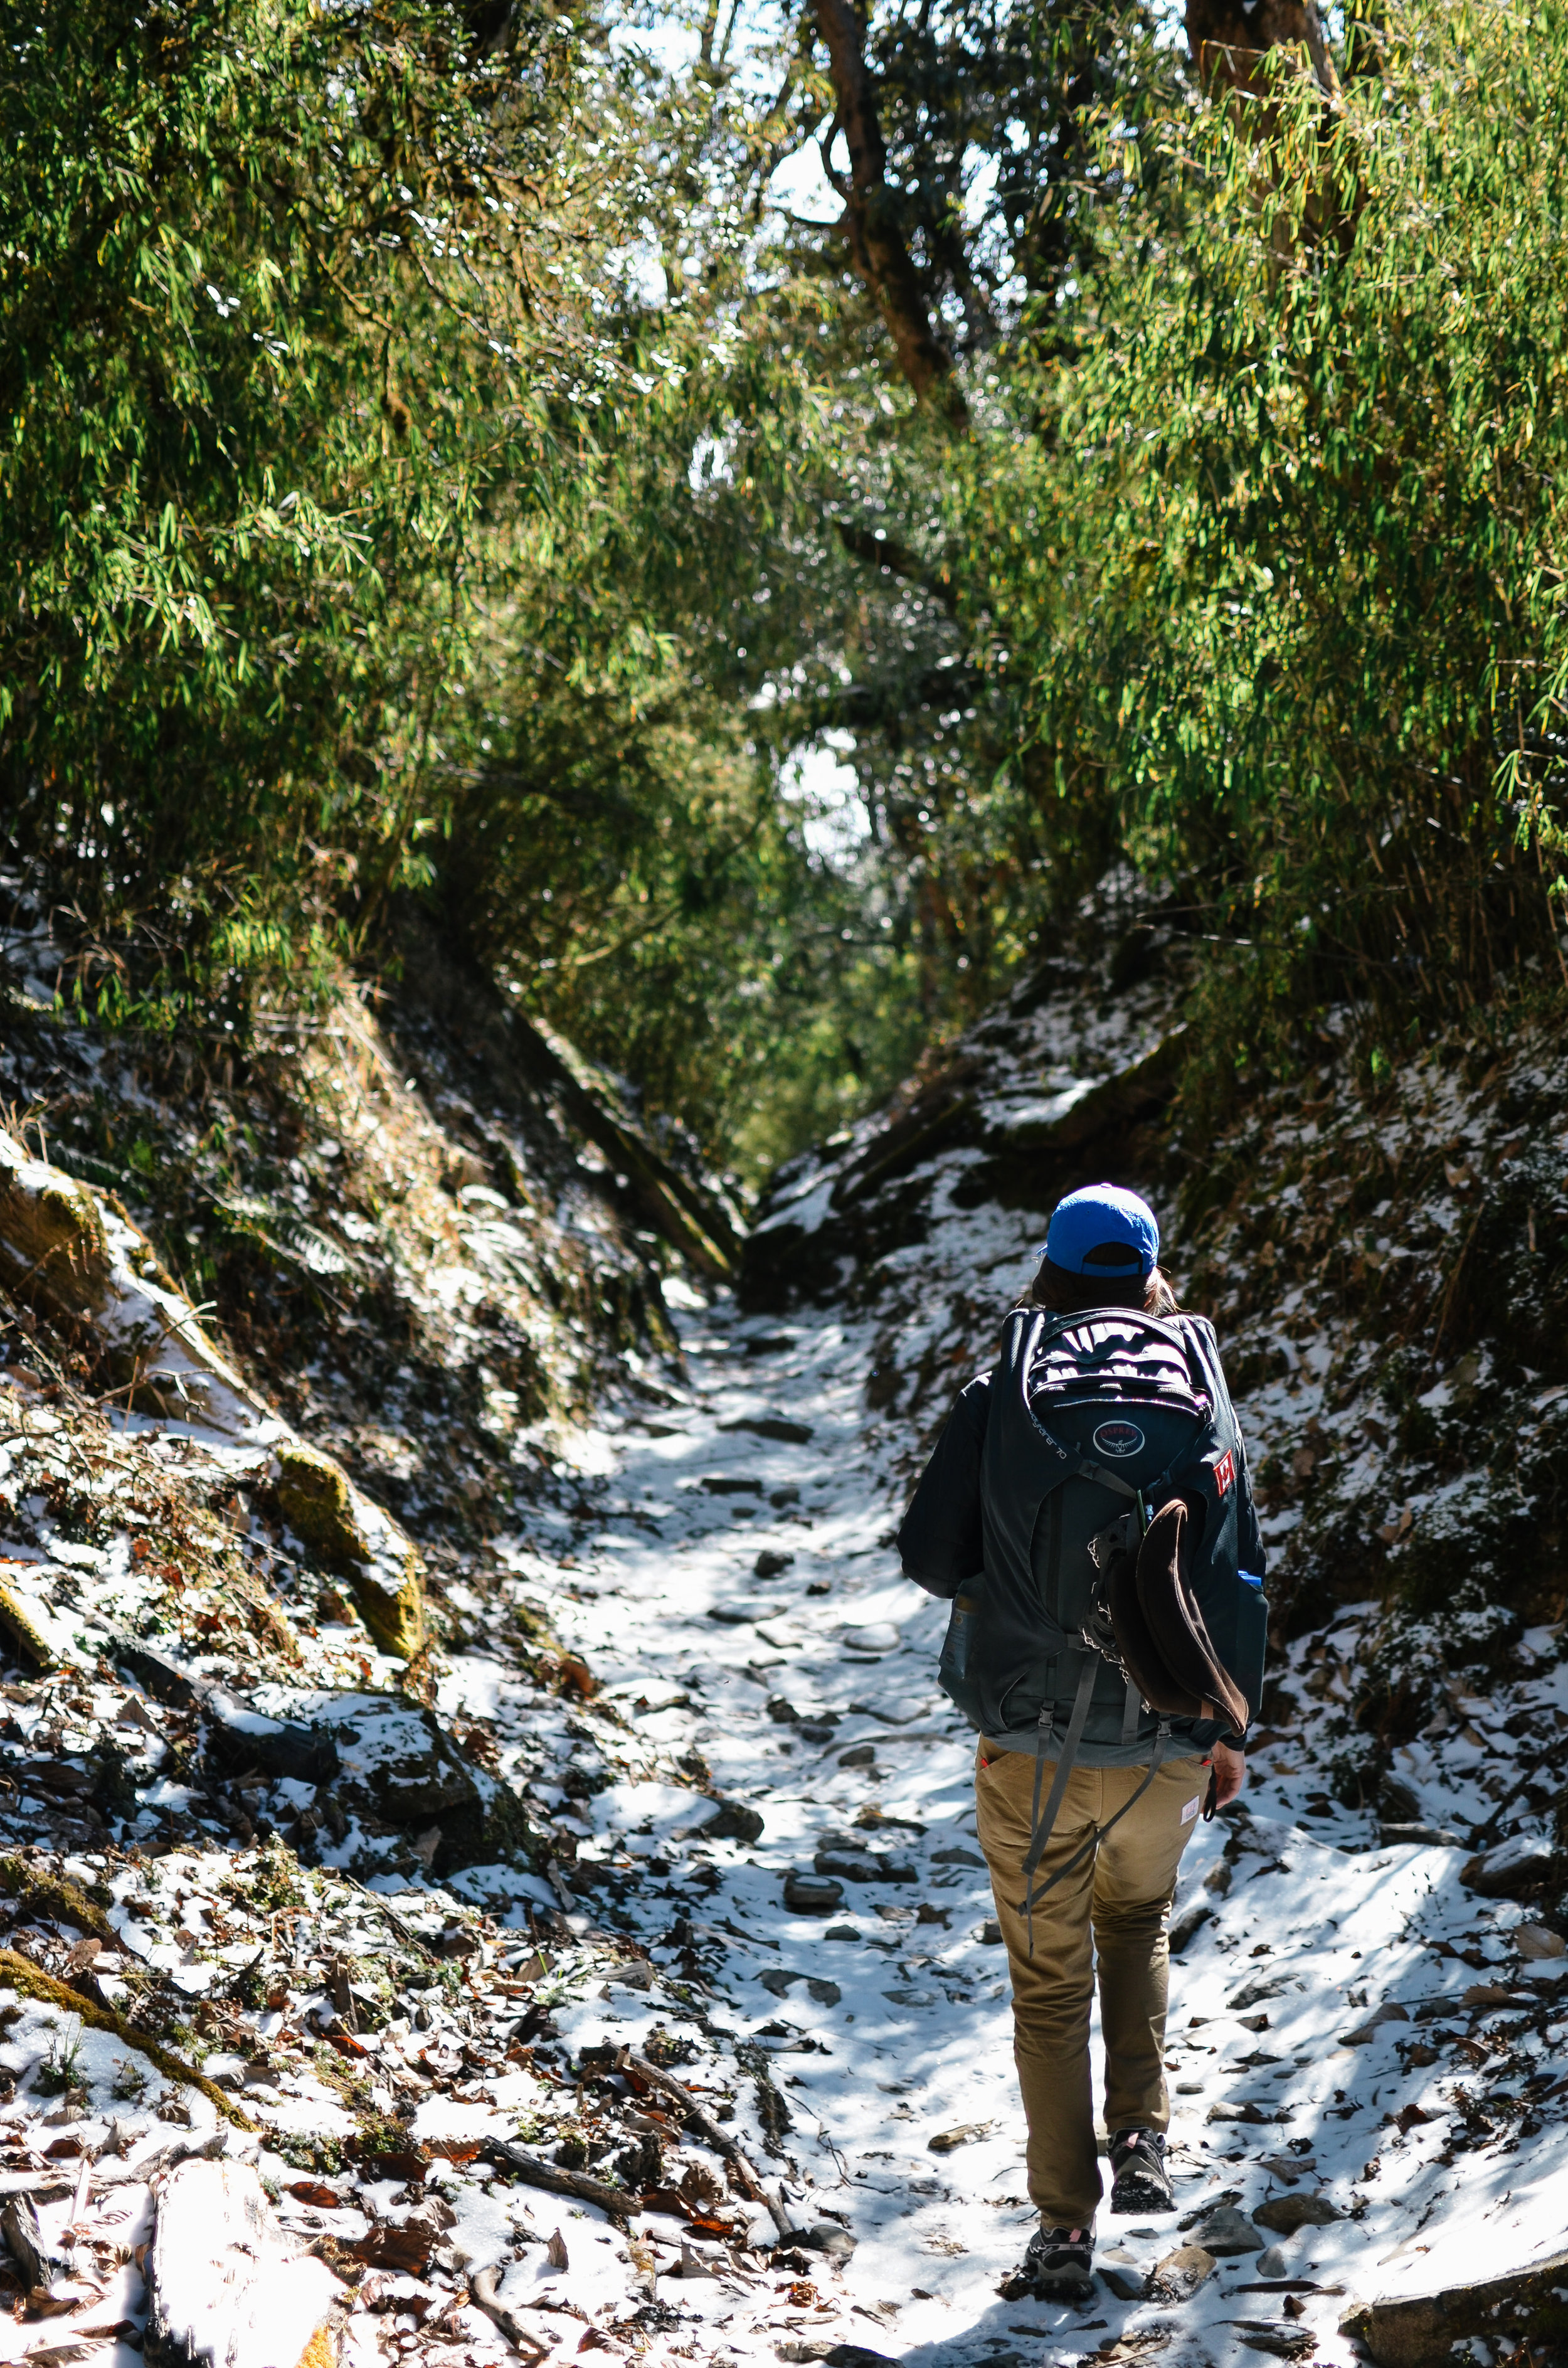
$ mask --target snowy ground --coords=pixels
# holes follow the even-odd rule
[[[1514,1905],[1481,1902],[1460,1886],[1458,1846],[1369,1846],[1377,1827],[1328,1804],[1282,1736],[1263,1751],[1241,1814],[1197,1830],[1183,1868],[1176,1920],[1198,1929],[1174,1975],[1169,2050],[1178,2215],[1099,2226],[1129,2284],[1194,2235],[1220,2203],[1264,2214],[1255,2249],[1228,2257],[1185,2304],[1116,2301],[1104,2283],[1087,2308],[1004,2302],[996,2288],[1029,2234],[1005,1963],[983,1931],[993,1904],[974,1839],[971,1738],[934,1682],[945,1611],[902,1579],[889,1542],[903,1495],[888,1479],[888,1440],[863,1415],[872,1335],[822,1315],[784,1325],[693,1302],[680,1315],[691,1384],[685,1401],[578,1444],[604,1477],[603,1527],[574,1531],[569,1601],[561,1595],[561,1532],[545,1528],[514,1554],[520,1589],[582,1648],[628,1725],[618,1782],[582,1805],[585,1858],[642,1873],[619,1914],[666,1964],[694,1947],[710,1986],[712,2034],[767,2049],[793,2121],[778,2167],[802,2220],[839,2214],[859,2242],[843,2275],[815,2274],[816,2298],[711,2289],[699,2346],[754,2358],[830,2335],[918,2362],[1017,2356],[1029,2362],[1170,2347],[1172,2361],[1213,2362],[1313,2337],[1326,2361],[1357,2356],[1336,2325],[1355,2301],[1524,2265],[1561,2238],[1568,2137],[1553,2103],[1564,2028],[1551,2017],[1561,1963],[1520,1952],[1559,1946]],[[696,1750],[725,1799],[761,1811],[756,1841],[704,1839],[706,1805],[659,1775]],[[828,1916],[790,1914],[784,1879],[860,1847],[877,1858]],[[655,2010],[619,1993],[557,2014],[573,2044],[637,2040]],[[533,1715],[492,1660],[457,1664],[449,1688],[519,1731]],[[1429,1757],[1417,1775],[1424,1816],[1442,1819],[1443,1775]],[[1534,1638],[1548,1691],[1561,1675],[1553,1639]],[[1305,2198],[1331,2219],[1277,2233]],[[1353,1653],[1355,1615],[1335,1631]]]
[[[585,1269],[568,1329],[616,1410],[573,1434],[483,1364],[483,1453],[447,1402],[415,1405],[407,1348],[375,1434],[346,1429],[355,1378],[315,1367],[298,1410],[424,1511],[449,1500],[522,1508],[516,1536],[431,1554],[440,1596],[466,1639],[438,1665],[438,1722],[287,1529],[267,1516],[267,1448],[94,1406],[17,1364],[0,1391],[0,1571],[62,1665],[0,1687],[0,1929],[21,1961],[0,1970],[0,2195],[28,2195],[77,2270],[76,2318],[20,2313],[0,2355],[62,2368],[108,2325],[141,2334],[126,2256],[174,2146],[225,2146],[216,2097],[239,2099],[283,2226],[336,2269],[351,2368],[397,2355],[455,2368],[517,2356],[475,2293],[485,2273],[540,2346],[650,2360],[899,2359],[916,2368],[1165,2355],[1178,2368],[1265,2353],[1349,2361],[1340,2322],[1358,2301],[1522,2269],[1562,2241],[1568,1953],[1535,1912],[1461,1880],[1472,1854],[1528,1896],[1550,1871],[1568,1673],[1559,1611],[1510,1610],[1525,1514],[1556,1503],[1558,1364],[1513,1368],[1515,1321],[1418,1378],[1421,1423],[1377,1393],[1394,1299],[1367,1279],[1429,1270],[1454,1328],[1469,1242],[1554,1241],[1568,1086],[1478,1074],[1460,1110],[1446,1055],[1413,1079],[1398,1130],[1324,1071],[1316,1117],[1286,1105],[1230,1200],[1175,1247],[1183,1289],[1219,1320],[1281,1566],[1293,1557],[1293,1645],[1239,1810],[1194,1834],[1178,1896],[1170,2042],[1177,2213],[1099,2229],[1106,2277],[1080,2311],[1000,2298],[1029,2233],[1006,1981],[970,1804],[972,1742],[934,1684],[944,1612],[901,1579],[890,1543],[928,1426],[993,1342],[1041,1221],[1007,1204],[1052,1126],[1156,1045],[1172,1019],[1168,985],[1103,996],[1068,971],[983,1022],[931,1092],[800,1162],[759,1226],[759,1266],[839,1303],[762,1318],[666,1283],[685,1364],[595,1345],[621,1255]],[[519,1235],[491,1187],[460,1183],[414,1281],[463,1318],[426,1349],[442,1372],[490,1349],[489,1299],[530,1322]],[[331,1784],[238,1766],[197,1706],[146,1695],[115,1643],[131,1627],[277,1716],[331,1726],[342,1766]],[[30,1987],[29,1962],[204,2057],[208,2090],[90,2032],[65,2088],[71,2022]],[[1418,1619],[1398,1594],[1401,1568],[1449,1547],[1463,1577]],[[772,2181],[802,2241],[778,2246],[772,2215],[712,2141],[723,2125]],[[626,2046],[680,2079],[715,2120],[700,2127],[619,2056]],[[613,2185],[617,2219],[538,2184],[551,2166]],[[1377,1744],[1364,1719],[1370,1679],[1419,1701]],[[790,1873],[840,1884],[828,1913],[786,1909]],[[467,1171],[426,1129],[427,1194]],[[1371,1135],[1409,1207],[1370,1198]],[[1158,2265],[1202,2238],[1196,2288]],[[407,2185],[376,2171],[406,2126]],[[522,2144],[537,2159],[514,2181],[494,2149]],[[847,2261],[811,2238],[836,2224],[856,2241]]]

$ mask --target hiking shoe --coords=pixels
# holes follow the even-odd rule
[[[1113,2134],[1109,2141],[1108,2157],[1113,2180],[1109,2210],[1119,2216],[1174,2211],[1174,2192],[1165,2160],[1166,2140],[1162,2134],[1134,2130]]]
[[[1032,2295],[1040,2299],[1082,2299],[1093,2294],[1095,2283],[1092,2263],[1094,2238],[1093,2228],[1040,2227],[1032,2237],[1023,2264],[1002,2283],[1002,2297],[1014,2302]]]

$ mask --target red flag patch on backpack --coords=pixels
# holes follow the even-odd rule
[[[1222,1498],[1228,1494],[1234,1484],[1235,1471],[1233,1452],[1227,1450],[1219,1459],[1214,1467],[1214,1476],[1218,1495]]]

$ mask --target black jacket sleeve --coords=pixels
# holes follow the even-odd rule
[[[1239,1462],[1238,1483],[1238,1542],[1240,1567],[1260,1579],[1267,1577],[1267,1553],[1261,1538],[1260,1529],[1252,1490],[1244,1447],[1243,1442]]]
[[[935,1597],[949,1600],[983,1568],[980,1474],[989,1402],[990,1374],[983,1372],[963,1389],[950,1412],[896,1537],[903,1573]]]

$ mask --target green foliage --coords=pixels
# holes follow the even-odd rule
[[[341,9],[220,0],[132,17],[110,1],[45,14],[0,67],[1,552],[21,597],[0,629],[0,780],[24,849],[41,854],[88,926],[80,985],[109,1009],[146,986],[210,996],[227,976],[322,962],[366,933],[392,887],[426,875],[419,844],[443,825],[450,732],[474,655],[476,607],[583,549],[585,426],[620,380],[614,344],[570,287],[621,228],[588,158],[561,149],[560,126],[593,91],[570,19],[519,14],[507,50],[477,51],[455,11],[418,0],[372,0]]]
[[[337,2137],[301,2135],[282,2130],[269,2135],[269,2150],[292,2168],[325,2179],[336,2178],[345,2169],[344,2141]]]
[[[608,11],[465,13],[433,0],[207,0],[136,17],[94,0],[39,22],[0,63],[0,562],[20,595],[0,623],[0,798],[20,861],[78,932],[70,991],[104,1014],[193,1012],[242,1034],[256,998],[380,954],[390,901],[414,893],[532,1008],[748,1175],[852,1113],[981,1008],[1111,862],[1143,872],[1206,945],[1193,1007],[1214,1098],[1254,1052],[1282,1060],[1305,1008],[1346,993],[1364,1002],[1369,1076],[1439,1013],[1558,972],[1551,899],[1568,900],[1560,489],[1568,474],[1558,239],[1568,181],[1568,17],[1556,0],[1525,17],[1419,0],[1387,18],[1330,103],[1288,49],[1268,53],[1263,95],[1210,105],[1159,23],[1125,0],[872,11],[866,35],[890,165],[885,202],[965,390],[967,431],[911,399],[841,227],[782,214],[767,194],[778,159],[829,131],[834,101],[812,16],[695,20],[692,63],[642,60]],[[320,1247],[274,1204],[233,1202],[223,1221],[259,1252],[313,1270]],[[846,766],[813,809],[812,747]]]
[[[74,2019],[66,2023],[56,2023],[51,2033],[44,2056],[33,2072],[32,2084],[37,2092],[45,2096],[62,2095],[75,2089],[79,2082],[83,2032],[80,2021]]]
[[[1269,99],[1192,116],[1178,96],[1142,152],[1119,157],[1138,182],[1074,369],[1061,366],[1049,327],[1005,387],[1029,430],[975,448],[956,496],[969,546],[988,555],[983,592],[1005,621],[1027,734],[1049,753],[1067,834],[1099,802],[1142,867],[1179,882],[1221,946],[1203,985],[1210,1031],[1237,1046],[1284,1025],[1304,993],[1365,996],[1396,1042],[1410,1022],[1492,995],[1511,962],[1548,950],[1550,915],[1537,859],[1553,845],[1564,674],[1557,493],[1568,472],[1559,239],[1568,168],[1562,107],[1568,16],[1551,6],[1525,18],[1467,6],[1404,11],[1383,29],[1381,71],[1350,83],[1344,113],[1334,115],[1284,52]]]
[[[243,1037],[258,992],[305,999],[343,958],[372,960],[390,897],[411,888],[598,1057],[637,1075],[652,1109],[692,1121],[711,1145],[744,1134],[762,1163],[785,1145],[756,1089],[767,1073],[808,1128],[860,1092],[866,1055],[818,1023],[824,1004],[856,1004],[853,911],[808,859],[794,815],[775,797],[771,744],[751,723],[710,595],[717,583],[750,598],[754,550],[736,544],[700,590],[711,509],[690,482],[692,449],[740,355],[743,401],[790,378],[733,334],[742,238],[733,187],[705,185],[694,165],[717,117],[606,42],[601,22],[521,7],[491,40],[438,0],[369,0],[324,12],[301,0],[210,0],[131,19],[110,0],[46,16],[0,63],[0,564],[24,595],[0,625],[0,807],[28,877],[76,932],[66,993],[106,1018],[196,1019]],[[284,1256],[312,1255],[263,1211],[233,1210],[231,1222]],[[629,258],[651,239],[666,258],[664,301],[647,296]]]
[[[144,2066],[133,2057],[118,2057],[110,2093],[119,2100],[140,2104],[149,2086],[149,2075]]]

